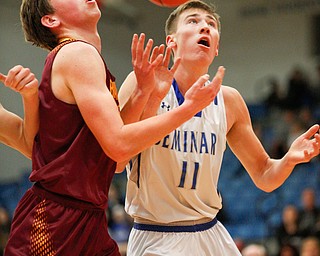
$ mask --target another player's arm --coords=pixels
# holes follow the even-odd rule
[[[319,149],[320,139],[317,133],[319,129],[318,125],[313,126],[310,130],[295,141],[285,156],[281,159],[271,159],[255,134],[252,127],[248,109],[243,99],[236,90],[225,86],[224,91],[224,96],[227,108],[226,109],[227,113],[228,127],[227,140],[230,147],[248,172],[257,187],[267,192],[270,192],[282,185],[283,183],[289,176],[297,164],[310,161],[314,157],[319,154]]]
[[[151,93],[154,89],[155,85],[155,68],[161,63],[164,53],[159,51],[159,47],[157,46],[152,49],[153,45],[153,40],[149,39],[145,47],[144,48],[145,40],[145,35],[142,33],[139,38],[137,34],[133,36],[131,48],[133,71],[129,74],[120,88],[119,95],[119,99],[121,114],[121,116],[125,124],[132,123],[139,120],[149,98]]]
[[[59,74],[64,79],[63,82],[71,93],[83,116],[85,121],[99,142],[106,154],[117,162],[125,161],[155,143],[191,117],[210,103],[214,98],[216,94],[212,86],[204,87],[203,84],[208,80],[208,76],[201,77],[192,87],[188,92],[184,103],[179,107],[165,114],[147,119],[140,122],[124,125],[114,100],[109,91],[105,85],[106,74],[103,62],[100,56],[94,47],[80,42],[76,42],[65,46],[59,52],[55,60],[55,66],[54,71],[55,75]],[[225,70],[221,68],[217,76],[217,82],[221,84]]]
[[[22,97],[24,109],[24,119],[8,111],[0,104],[0,141],[5,144],[17,150],[29,158],[31,158],[32,149],[34,138],[38,130],[39,122],[39,117],[38,108],[39,104],[38,93],[38,82],[33,73],[28,69],[18,65],[11,69],[6,76],[0,73],[0,81],[13,90],[19,92]]]
[[[137,81],[134,72],[131,72],[127,77],[121,87],[120,86],[119,95],[120,113],[124,123],[127,124],[139,121],[150,96],[151,92],[150,90],[141,88],[137,86]]]
[[[139,38],[136,34],[133,36],[131,48],[133,71],[129,74],[121,86],[119,92],[120,114],[124,124],[128,124],[139,121],[148,101],[149,97],[155,86],[155,79],[154,70],[155,66],[159,65],[163,52],[157,46],[153,50],[151,56],[150,55],[153,41],[149,39],[145,49],[144,48],[145,35],[141,34]],[[122,172],[129,160],[117,164],[117,168],[116,172]]]
[[[20,151],[24,151],[23,152],[25,155],[27,151],[22,148],[24,147],[20,147],[18,141],[20,141],[22,128],[23,126],[23,121],[20,117],[13,113],[8,111],[0,104],[0,121],[1,119],[0,126],[0,142],[4,144],[13,148],[15,148]]]
[[[133,70],[127,77],[124,82],[121,86],[119,92],[119,97],[120,111],[121,117],[124,123],[127,124],[139,121],[140,119],[151,92],[147,90],[145,91],[137,86],[137,81]],[[116,172],[119,173],[123,172],[126,166],[130,159],[125,160],[127,161],[118,162]]]

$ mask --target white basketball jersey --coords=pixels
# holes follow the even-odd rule
[[[214,101],[207,107],[177,129],[169,134],[160,141],[134,158],[127,167],[128,178],[125,210],[134,218],[138,217],[155,222],[167,224],[178,221],[189,221],[201,219],[205,217],[214,218],[222,205],[220,194],[217,189],[217,185],[224,151],[226,147],[226,117],[223,97],[221,89]],[[163,100],[158,111],[159,115],[178,107],[184,100],[174,80],[169,92]]]

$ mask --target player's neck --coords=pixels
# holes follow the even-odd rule
[[[183,96],[184,96],[187,90],[197,81],[200,76],[206,74],[206,72],[193,72],[192,70],[182,69],[178,69],[175,73],[174,77],[178,85],[180,91]]]
[[[99,35],[96,31],[96,33],[90,33],[78,31],[77,32],[73,31],[65,33],[62,36],[61,34],[59,41],[61,41],[69,39],[81,40],[91,44],[101,52],[101,40]]]

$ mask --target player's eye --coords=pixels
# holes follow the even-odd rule
[[[190,24],[197,24],[197,20],[195,19],[189,19],[188,22]]]

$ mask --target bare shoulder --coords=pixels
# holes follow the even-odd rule
[[[223,95],[225,100],[230,100],[230,98],[233,99],[235,97],[240,97],[242,98],[238,90],[234,88],[229,86],[223,85],[222,88]]]
[[[99,60],[101,61],[102,59],[98,51],[93,45],[83,42],[79,41],[71,43],[70,43],[62,47],[57,55],[56,59],[57,61],[61,60],[61,64],[64,64],[61,66],[68,66],[69,64],[73,64],[72,66],[82,65],[86,65],[95,64],[90,62],[92,61],[90,60]]]
[[[103,60],[97,49],[93,46],[84,42],[74,42],[63,46],[57,54],[53,64],[52,73],[52,90],[56,97],[61,100],[70,104],[76,104],[75,94],[79,92],[84,93],[87,89],[91,89],[96,85],[106,86],[105,85],[106,74]]]
[[[245,104],[243,97],[241,95],[238,90],[232,87],[223,85],[222,88],[223,95],[225,103],[225,104],[228,108],[230,104],[230,107],[234,107],[235,104]]]
[[[248,111],[245,102],[243,98],[237,89],[234,88],[229,86],[222,86],[222,89],[226,112],[228,131],[229,131],[234,124],[240,120],[247,120],[248,118]]]

